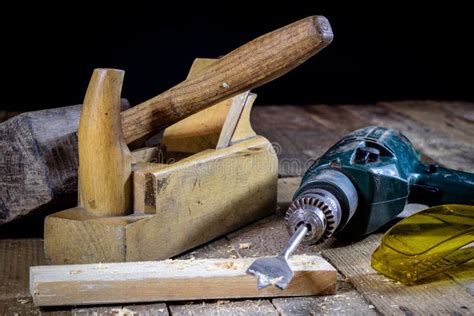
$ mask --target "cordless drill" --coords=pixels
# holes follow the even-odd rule
[[[312,244],[322,242],[334,234],[341,234],[353,236],[361,236],[375,231],[401,213],[407,203],[418,203],[430,206],[445,204],[474,204],[474,174],[443,168],[432,164],[428,165],[421,162],[418,154],[408,139],[398,131],[381,127],[373,126],[354,131],[343,138],[333,146],[307,170],[286,214],[287,224],[290,234],[294,234],[303,223],[307,229],[302,242]]]

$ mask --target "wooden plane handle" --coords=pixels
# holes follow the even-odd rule
[[[161,94],[138,105],[122,113],[122,127],[125,140],[128,144],[167,127],[188,116],[244,91],[255,88],[283,75],[307,60],[332,41],[333,35],[328,20],[322,16],[311,16],[261,36],[234,50],[200,72]]]

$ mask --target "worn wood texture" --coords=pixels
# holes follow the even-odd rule
[[[336,278],[336,270],[319,256],[294,256],[288,261],[295,274],[290,285],[284,290],[280,290],[275,287],[257,290],[255,278],[247,274],[246,270],[254,258],[224,259],[172,260],[160,261],[78,265],[42,266],[30,267],[30,292],[36,306],[82,305],[139,302],[196,300],[226,298],[244,298],[284,296],[299,296],[329,294],[335,294]]]
[[[278,143],[280,166],[280,175],[301,175],[313,159],[321,155],[342,136],[355,129],[370,125],[380,125],[401,130],[413,143],[425,161],[440,163],[448,167],[474,173],[474,148],[470,136],[474,126],[474,105],[466,102],[432,102],[405,101],[362,106],[349,105],[331,106],[313,106],[298,108],[288,106],[285,110],[286,117],[282,119],[280,113],[281,107],[256,108],[253,115],[255,129],[270,140]],[[474,280],[462,279],[462,273],[451,282],[444,280],[431,287],[429,284],[413,289],[399,285],[375,273],[370,267],[370,256],[373,249],[368,244],[364,247],[349,246],[339,249],[322,248],[323,256],[333,252],[333,263],[379,312],[387,314],[447,314],[451,313],[472,314],[472,286]],[[270,244],[254,239],[253,246],[263,253],[275,251],[274,242]],[[263,234],[276,236],[277,222],[260,228]],[[253,240],[248,234],[239,235],[237,242],[249,242]],[[316,139],[311,139],[311,135],[321,135]],[[300,157],[295,157],[294,152],[299,153]],[[470,267],[460,267],[461,271]],[[286,129],[277,128],[284,125]],[[412,292],[415,299],[410,298]],[[365,260],[363,265],[360,260]]]
[[[380,243],[381,234],[376,234],[349,246],[323,250],[322,254],[341,271],[365,298],[383,314],[391,315],[422,314],[472,314],[474,310],[474,298],[465,289],[450,278],[442,278],[425,284],[413,286],[406,286],[390,280],[373,270],[370,265],[370,259],[373,252]]]
[[[171,89],[122,113],[121,124],[125,141],[131,143],[171,125],[188,116],[233,96],[261,85],[283,75],[308,59],[331,42],[332,35],[328,21],[323,17],[311,16],[262,36],[238,48]],[[77,160],[65,153],[75,150],[74,137],[59,138],[58,135],[74,133],[77,123],[66,121],[71,119],[66,109],[43,113],[38,119],[34,113],[26,114],[0,126],[0,150],[5,153],[0,159],[0,182],[2,190],[0,205],[0,223],[5,223],[51,201],[57,192],[69,193],[68,188],[75,189],[74,181],[68,182],[77,170]],[[38,146],[48,154],[47,159],[38,159]],[[66,133],[61,133],[66,127]],[[33,122],[36,126],[31,128]],[[42,148],[43,143],[48,144]]]
[[[77,155],[77,138],[76,134],[81,106],[60,108],[53,110],[24,113],[0,124],[0,146],[2,154],[0,156],[0,205],[0,223],[6,223],[20,216],[28,214],[32,210],[36,209],[52,201],[55,195],[67,195],[74,194],[76,187],[78,162]],[[63,188],[58,192],[53,188]]]
[[[304,170],[300,164],[294,164],[291,170],[289,162],[297,161],[310,162],[348,132],[356,128],[377,124],[400,129],[410,138],[425,160],[437,163],[439,159],[448,167],[474,172],[474,146],[466,134],[473,130],[474,120],[474,104],[466,102],[411,101],[403,102],[386,102],[375,105],[318,105],[305,107],[287,106],[254,107],[252,115],[252,124],[258,133],[279,144],[276,148],[280,159],[280,176],[289,175],[301,175]],[[167,308],[176,313],[217,315],[232,307],[232,312],[244,314],[270,313],[291,314],[350,314],[359,315],[380,313],[378,305],[373,304],[366,291],[363,296],[352,287],[365,278],[352,276],[339,278],[337,295],[324,297],[282,298],[255,300],[237,304],[227,300],[186,303],[169,303]],[[273,215],[245,228],[184,254],[180,258],[233,258],[245,256],[276,255],[288,238],[282,215]],[[474,312],[461,307],[471,303],[474,293],[472,285],[474,281],[464,278],[466,267],[461,267],[455,271],[449,272],[449,276],[471,296],[456,309],[443,314],[469,315]],[[343,247],[339,256],[361,250],[357,243],[353,248],[336,240],[323,247],[302,247],[296,251],[300,253],[314,254],[332,247]],[[406,288],[397,287],[395,294],[399,301],[393,301],[391,309],[400,314],[414,314],[407,309],[394,306],[404,306]],[[19,299],[8,299],[8,303],[0,300],[0,310],[17,305],[23,311],[26,306],[31,306],[31,298],[18,295]],[[293,192],[290,186],[285,189],[287,198],[278,197],[280,208],[284,211]],[[8,256],[17,256],[19,261],[34,257],[23,252],[10,251]],[[452,284],[444,283],[443,290],[445,300],[452,298],[451,289]],[[378,299],[385,301],[385,307],[392,298],[390,291]],[[385,278],[372,278],[373,281],[384,284],[393,282]],[[111,314],[113,309],[123,306],[101,307],[100,312],[106,311]],[[299,178],[279,180],[297,185]],[[14,282],[18,276],[11,275],[6,283]],[[97,308],[83,309],[93,315]],[[414,119],[411,111],[418,112],[418,120]],[[28,290],[26,287],[18,291],[25,294]],[[17,262],[10,257],[4,262]],[[42,313],[49,314],[50,310],[41,309]],[[28,240],[21,240],[23,249]],[[27,312],[32,315],[37,309],[32,309]],[[426,284],[425,291],[429,292],[430,285]],[[433,113],[422,115],[433,108]],[[152,311],[154,305],[145,305]],[[10,289],[5,286],[3,290],[7,293]],[[0,243],[11,242],[0,239]],[[8,293],[7,297],[12,297],[14,293]],[[437,284],[441,285],[444,280],[439,280]],[[422,300],[430,300],[426,295]],[[25,305],[22,299],[29,300]],[[37,247],[40,252],[41,242]],[[337,269],[338,262],[333,262]],[[259,305],[266,306],[260,310]],[[0,258],[5,255],[2,251]],[[2,265],[1,269],[8,269]],[[378,288],[381,284],[374,284]],[[369,285],[365,288],[370,291]]]
[[[177,316],[204,315],[212,316],[225,315],[235,315],[244,316],[249,315],[258,316],[262,315],[271,316],[278,316],[279,314],[270,301],[266,300],[241,300],[237,301],[233,300],[219,300],[216,302],[199,302],[192,304],[170,304],[169,308],[172,314]]]
[[[138,260],[162,259],[175,255],[241,227],[272,213],[275,209],[277,196],[277,169],[278,163],[275,155],[269,149],[270,143],[262,137],[256,137],[219,150],[209,150],[199,153],[168,166],[159,165],[148,166],[134,171],[134,208],[136,214],[153,214],[150,218],[139,221],[127,227],[127,261]],[[167,239],[166,243],[160,242]]]
[[[124,230],[122,226],[116,224],[108,225],[97,223],[97,219],[115,218],[124,215],[128,215],[132,210],[132,181],[131,177],[133,157],[123,139],[120,123],[120,96],[124,73],[123,71],[110,69],[95,69],[86,94],[80,120],[78,132],[79,144],[79,186],[78,207],[48,216],[45,220],[45,252],[48,260],[55,263],[84,262],[85,258],[96,261],[123,256],[124,251],[123,236]],[[106,243],[105,248],[95,243],[96,239]],[[95,251],[84,252],[78,250],[91,248]],[[92,219],[87,223],[81,223],[86,219]],[[117,239],[123,241],[113,243]]]
[[[135,202],[139,202],[138,193],[149,192],[151,199],[144,194],[142,204],[151,204],[145,208],[148,212],[137,212],[129,216],[104,217],[98,216],[81,208],[74,208],[53,214],[47,217],[45,225],[45,250],[50,261],[55,264],[152,260],[166,259],[252,222],[273,212],[276,204],[277,164],[276,157],[267,151],[269,143],[265,139],[258,137],[215,152],[203,152],[200,156],[183,160],[161,169],[156,166],[135,171]],[[175,199],[179,191],[181,199]],[[259,168],[251,164],[258,164]]]
[[[30,266],[38,265],[42,265],[46,263],[42,248],[43,244],[41,239],[26,239],[22,240],[8,239],[6,240],[0,240],[0,300],[9,299],[25,298],[29,296],[28,290],[29,279],[28,275]]]
[[[81,105],[25,113],[15,116],[0,124],[0,224],[9,222],[19,217],[33,213],[47,214],[74,205],[76,199],[78,162],[77,131],[81,109]],[[122,98],[121,105],[122,110],[129,107],[128,101]]]
[[[124,305],[96,307],[86,307],[76,308],[72,310],[72,315],[77,316],[135,316],[133,315],[142,316],[168,316],[169,314],[166,304],[162,303],[163,304],[146,304]]]
[[[169,152],[196,153],[208,149],[217,149],[227,147],[233,139],[239,125],[245,125],[246,129],[242,127],[238,128],[242,135],[238,135],[238,140],[245,139],[256,135],[250,126],[249,116],[244,117],[240,119],[244,111],[249,115],[252,105],[256,97],[253,93],[251,98],[248,91],[224,100],[213,106],[205,109],[186,118],[170,126],[164,130],[161,144]],[[215,63],[217,59],[196,58],[193,63],[189,72],[188,78],[198,75],[200,71]]]
[[[316,296],[292,298],[276,298],[272,299],[272,302],[279,314],[283,316],[298,315],[352,315],[356,316],[367,315],[375,316],[377,313],[374,305],[368,304],[361,294],[357,292],[347,279],[338,273],[338,277],[336,295],[332,296]]]
[[[129,110],[122,115],[122,123],[125,139],[128,143],[173,124],[189,115],[235,95],[254,88],[281,76],[304,62],[330,43],[332,39],[332,34],[329,23],[324,17],[316,16],[311,16],[264,35],[240,47],[221,58],[201,71],[196,75],[191,76],[181,83],[169,90]]]
[[[453,168],[470,172],[474,172],[474,147],[468,136],[457,135],[470,135],[474,122],[473,113],[474,103],[465,102],[419,101],[401,101],[399,102],[385,102],[374,105],[317,105],[301,107],[293,106],[274,106],[256,107],[252,114],[251,121],[257,133],[267,138],[273,143],[279,158],[279,175],[283,177],[296,176],[302,176],[305,170],[332,145],[349,132],[356,129],[372,125],[379,125],[400,130],[407,136],[421,154],[424,161],[433,162]],[[427,111],[430,115],[423,115]]]
[[[170,164],[158,163],[137,163],[132,155],[123,139],[117,103],[123,79],[123,71],[107,69],[96,69],[89,84],[79,125],[79,206],[48,216],[45,221],[45,250],[48,260],[53,264],[159,260],[169,258],[252,222],[273,212],[276,202],[277,160],[269,142],[264,137],[257,137],[250,125],[250,108],[254,99],[247,103],[249,91],[233,97],[231,102],[222,102],[214,107],[195,114],[165,130],[163,150],[169,149],[202,150],[186,158]],[[218,62],[207,59],[197,59],[193,64],[188,79],[198,75],[203,67]],[[132,168],[133,172],[133,215],[132,210]],[[221,134],[214,140],[213,133],[217,130]],[[170,235],[174,236],[169,242],[163,243]],[[245,107],[247,107],[246,115],[242,116]],[[238,137],[233,137],[238,128]],[[205,130],[209,126],[211,134]]]

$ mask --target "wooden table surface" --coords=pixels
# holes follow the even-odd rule
[[[191,315],[198,314],[285,315],[342,314],[355,315],[398,314],[402,315],[431,314],[474,315],[474,280],[465,271],[473,271],[474,265],[472,261],[448,273],[441,275],[430,283],[411,287],[392,281],[377,273],[370,266],[370,258],[382,235],[377,233],[360,240],[344,243],[333,239],[320,246],[301,246],[295,253],[320,253],[338,269],[338,294],[331,296],[250,300],[226,300],[78,308],[38,309],[33,307],[28,288],[28,266],[45,264],[41,239],[0,239],[0,315],[29,314],[64,315],[126,315],[135,313],[141,315]],[[347,133],[355,129],[371,125],[379,125],[401,130],[413,143],[425,160],[456,169],[474,172],[474,104],[463,102],[406,101],[365,105],[264,106],[255,108],[252,115],[253,126],[258,133],[265,136],[274,143],[278,151],[280,165],[279,196],[279,209],[284,210],[298,184],[299,178],[311,162]],[[271,216],[183,255],[178,258],[224,258],[232,256],[256,256],[277,254],[289,238],[280,211]],[[12,114],[0,111],[0,121]],[[241,243],[250,243],[250,249],[239,249]],[[415,205],[407,208],[407,212],[421,208]]]

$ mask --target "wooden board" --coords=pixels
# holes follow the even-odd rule
[[[388,279],[371,268],[370,263],[371,255],[380,242],[381,234],[374,234],[350,246],[323,250],[322,254],[346,276],[361,294],[383,314],[389,315],[406,314],[414,315],[447,314],[454,314],[458,315],[471,314],[474,310],[474,298],[464,288],[451,279],[442,276],[438,279],[428,283],[414,286],[406,286]]]
[[[29,267],[33,265],[41,265],[46,264],[43,252],[43,242],[39,239],[26,239],[24,240],[0,240],[0,300],[9,299],[16,299],[20,297],[27,297],[29,294],[28,288],[29,280],[28,276],[29,272]]]
[[[386,102],[375,105],[359,105],[271,106],[255,107],[251,117],[254,128],[261,135],[278,144],[278,154],[280,162],[280,175],[299,175],[294,171],[304,172],[304,163],[315,159],[342,136],[353,129],[376,124],[401,129],[420,151],[424,159],[437,163],[441,161],[448,167],[474,172],[474,147],[468,136],[474,129],[474,104],[462,102],[407,101],[403,102]],[[327,248],[342,247],[334,257],[347,257],[332,262],[342,274],[338,277],[337,295],[294,298],[276,298],[240,301],[224,300],[215,301],[175,302],[166,303],[167,310],[160,304],[136,305],[136,311],[148,315],[169,311],[176,315],[221,314],[266,314],[295,315],[327,314],[364,315],[379,314],[388,309],[395,314],[430,314],[418,308],[410,308],[407,304],[411,296],[410,288],[400,286],[384,277],[373,277],[375,271],[366,272],[368,265],[360,265],[359,260],[367,260],[371,255],[369,247],[336,241],[324,246],[301,246],[296,253],[314,254],[322,251],[325,256]],[[247,256],[276,255],[288,238],[282,215],[273,215],[185,254],[179,258],[235,258]],[[42,243],[19,239],[17,249],[7,245],[12,241],[0,239],[0,258],[5,258],[0,269],[5,277],[0,280],[6,286],[0,287],[3,297],[19,297],[0,300],[0,314],[11,314],[16,311],[28,314],[39,313],[38,309],[32,307],[31,298],[23,296],[28,294],[26,268],[15,268],[19,261],[23,267],[34,264],[43,264],[34,259],[34,253],[41,253]],[[437,283],[437,296],[424,295],[420,304],[438,306],[451,306],[432,313],[438,314],[468,315],[474,313],[472,309],[468,310],[474,296],[473,281],[462,276],[472,265],[448,272],[455,283]],[[135,311],[130,305],[108,306],[72,309],[65,307],[61,309],[80,315],[114,315],[123,307]],[[283,190],[279,190],[279,206],[283,211],[293,193],[294,187],[288,186]],[[431,291],[430,283],[417,288],[418,296]],[[460,285],[469,296],[455,297],[457,290],[452,289]],[[279,186],[284,182],[298,184],[299,178],[279,179]],[[42,314],[56,314],[56,310],[40,308]],[[385,292],[376,299],[377,291],[384,285]],[[294,160],[303,163],[294,167]],[[348,270],[352,264],[358,268]],[[452,301],[460,304],[456,309]],[[349,253],[354,262],[348,260]],[[362,252],[357,257],[353,253]],[[292,163],[294,168],[287,168]],[[375,240],[368,239],[369,244]]]
[[[142,262],[99,264],[50,266],[38,266],[30,268],[30,292],[34,300],[35,305],[42,306],[104,304],[115,303],[189,300],[204,299],[285,296],[300,296],[324,294],[335,294],[336,270],[319,256],[294,256],[289,260],[295,275],[288,288],[282,291],[274,287],[259,290],[256,286],[256,278],[246,274],[246,269],[256,258],[226,259],[173,260],[154,262]]]

